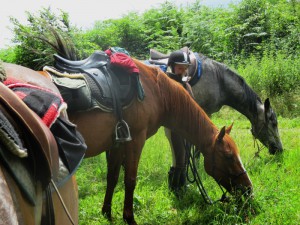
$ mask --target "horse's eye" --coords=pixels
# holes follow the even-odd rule
[[[224,152],[224,157],[229,160],[233,159],[233,156],[232,151],[229,145],[227,145],[227,149],[225,153]]]
[[[226,159],[229,160],[233,160],[234,159],[233,154],[229,153],[227,154],[225,154]]]

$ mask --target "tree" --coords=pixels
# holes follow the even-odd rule
[[[148,49],[154,48],[160,51],[170,50],[174,50],[178,49],[182,47],[180,38],[181,38],[183,27],[183,9],[179,9],[175,5],[168,1],[163,4],[161,4],[160,8],[155,9],[151,9],[145,12],[143,15],[144,30],[146,38],[145,40],[148,44]]]
[[[34,69],[39,70],[44,66],[53,64],[53,54],[57,53],[63,55],[67,53],[61,53],[55,46],[64,43],[56,43],[57,41],[54,35],[59,35],[66,38],[62,38],[72,49],[77,50],[76,54],[67,57],[76,61],[78,55],[80,56],[85,54],[85,50],[81,48],[77,48],[77,46],[90,46],[90,43],[81,38],[81,31],[70,25],[69,17],[67,13],[60,11],[60,15],[56,15],[52,12],[50,7],[48,8],[43,8],[40,10],[38,15],[34,15],[28,12],[27,13],[27,17],[28,25],[23,25],[16,18],[11,18],[14,28],[13,27],[14,35],[13,42],[17,44],[15,48],[16,56],[15,63]]]

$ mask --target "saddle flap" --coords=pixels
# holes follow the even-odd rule
[[[50,130],[34,112],[29,108],[27,106],[14,92],[4,85],[5,84],[0,83],[0,103],[4,106],[6,110],[12,118],[16,118],[21,123],[17,125],[21,125],[23,129],[26,129],[26,135],[29,135],[36,141],[37,145],[35,150],[36,151],[32,153],[36,156],[36,161],[39,167],[40,167],[37,172],[43,171],[43,173],[39,175],[43,185],[47,186],[49,183],[51,178],[57,176],[58,172],[58,149],[54,138]]]

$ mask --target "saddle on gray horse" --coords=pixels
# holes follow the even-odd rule
[[[83,60],[75,61],[68,60],[58,55],[54,55],[55,61],[55,68],[61,72],[68,73],[68,79],[71,79],[81,73],[83,76],[81,88],[81,94],[79,88],[71,90],[66,85],[62,85],[55,82],[60,90],[63,97],[68,104],[69,105],[77,105],[71,102],[76,101],[83,105],[83,107],[74,110],[86,110],[97,107],[105,111],[114,113],[118,119],[118,123],[116,126],[116,141],[121,142],[131,140],[130,132],[127,123],[123,120],[122,111],[124,108],[129,107],[131,103],[136,95],[142,100],[144,97],[143,90],[137,74],[130,74],[125,68],[112,66],[110,62],[110,57],[105,52],[99,51],[95,51],[91,56]],[[86,104],[82,103],[82,99],[85,99]],[[85,90],[82,89],[86,83]],[[50,71],[52,75],[54,72],[55,71]]]
[[[189,84],[192,86],[198,81],[201,75],[201,62],[200,58],[198,54],[193,52],[187,47],[183,47],[181,50],[189,54],[191,64],[188,69],[188,75],[190,78]],[[170,54],[165,54],[158,51],[154,49],[150,49],[150,58],[148,61],[150,64],[159,66],[166,73],[168,61]]]

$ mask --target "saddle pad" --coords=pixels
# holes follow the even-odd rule
[[[27,157],[27,150],[24,146],[23,143],[19,137],[18,133],[17,133],[12,125],[3,113],[0,110],[0,142],[8,149],[14,154],[22,158]]]
[[[26,105],[40,117],[46,126],[50,127],[55,121],[59,115],[62,110],[66,108],[66,105],[63,100],[61,96],[49,90],[33,85],[20,82],[12,78],[8,78],[8,79],[4,81],[4,84],[12,90],[13,90],[15,94],[23,100]]]
[[[68,105],[67,110],[70,112],[83,111],[92,108],[92,101],[91,92],[87,85],[84,74],[78,73],[63,73],[59,71],[54,68],[47,66],[43,67],[43,71],[47,72],[56,86],[59,90],[62,97],[67,104]]]

